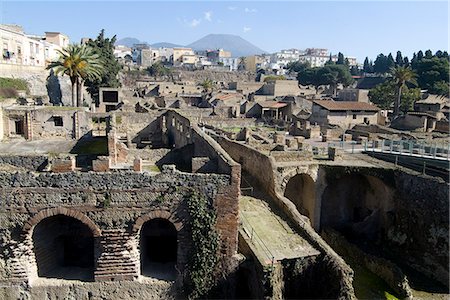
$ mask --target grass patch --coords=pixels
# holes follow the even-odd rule
[[[75,154],[87,154],[104,155],[108,155],[108,143],[107,138],[103,137],[94,137],[96,138],[87,139],[78,141],[76,145],[74,147],[70,152],[70,153]]]
[[[144,167],[143,165],[143,170],[151,172],[157,172],[157,173],[161,172],[158,166],[154,165],[145,165]]]
[[[348,263],[355,272],[354,277],[353,285],[355,290],[356,297],[359,299],[377,299],[398,300],[391,288],[380,278],[374,274],[364,267],[357,264],[351,259],[345,257],[346,262]]]
[[[28,85],[26,81],[22,79],[6,78],[4,78],[0,77],[0,88],[12,88],[16,90],[26,90],[28,93]]]

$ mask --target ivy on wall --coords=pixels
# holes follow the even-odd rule
[[[218,258],[219,236],[215,228],[216,220],[216,214],[214,209],[206,197],[194,191],[192,191],[187,199],[187,206],[190,217],[190,221],[192,244],[192,251],[188,265],[188,281],[186,285],[189,299],[196,299],[205,297],[215,282],[215,272],[218,262]]]

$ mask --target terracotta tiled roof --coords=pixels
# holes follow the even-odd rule
[[[315,100],[314,103],[330,111],[377,111],[381,110],[377,107],[371,104],[363,102],[351,101],[342,101],[322,100]]]

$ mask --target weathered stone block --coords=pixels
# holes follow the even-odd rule
[[[342,159],[343,152],[342,149],[340,149],[333,147],[329,147],[328,150],[328,158],[333,161],[336,160]]]
[[[136,172],[142,172],[142,159],[138,157],[136,157],[133,162],[133,170]]]
[[[110,170],[111,162],[111,158],[108,156],[101,156],[97,158],[99,159],[93,161],[92,164],[93,171],[98,172],[106,172]]]
[[[286,139],[286,146],[289,148],[297,148],[298,146],[297,140],[295,139]]]
[[[51,161],[51,171],[56,173],[65,172],[70,172],[75,170],[75,157],[73,156],[65,156],[67,157],[63,157],[53,158]]]
[[[279,144],[283,144],[284,146],[285,142],[285,137],[284,133],[276,133],[274,136],[274,143]]]

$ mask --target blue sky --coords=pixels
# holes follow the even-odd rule
[[[305,1],[252,1],[248,2],[238,1],[227,2],[217,1],[168,1],[164,2],[148,1],[102,1],[98,2],[78,1],[48,1],[8,1],[0,0],[0,23],[23,25],[26,33],[41,34],[46,31],[59,31],[68,35],[72,41],[79,42],[81,37],[96,37],[103,27],[108,37],[115,34],[120,38],[127,37],[134,37],[150,43],[166,41],[181,44],[188,44],[210,33],[226,33],[239,35],[267,52],[274,52],[281,49],[292,48],[322,47],[327,48],[334,53],[340,51],[349,56],[356,56],[361,63],[365,56],[374,59],[379,52],[386,53],[400,51],[411,58],[412,53],[421,50],[448,50],[449,36],[448,5],[446,1],[433,2],[429,1],[402,1],[398,2],[384,1],[317,1],[313,2]]]

